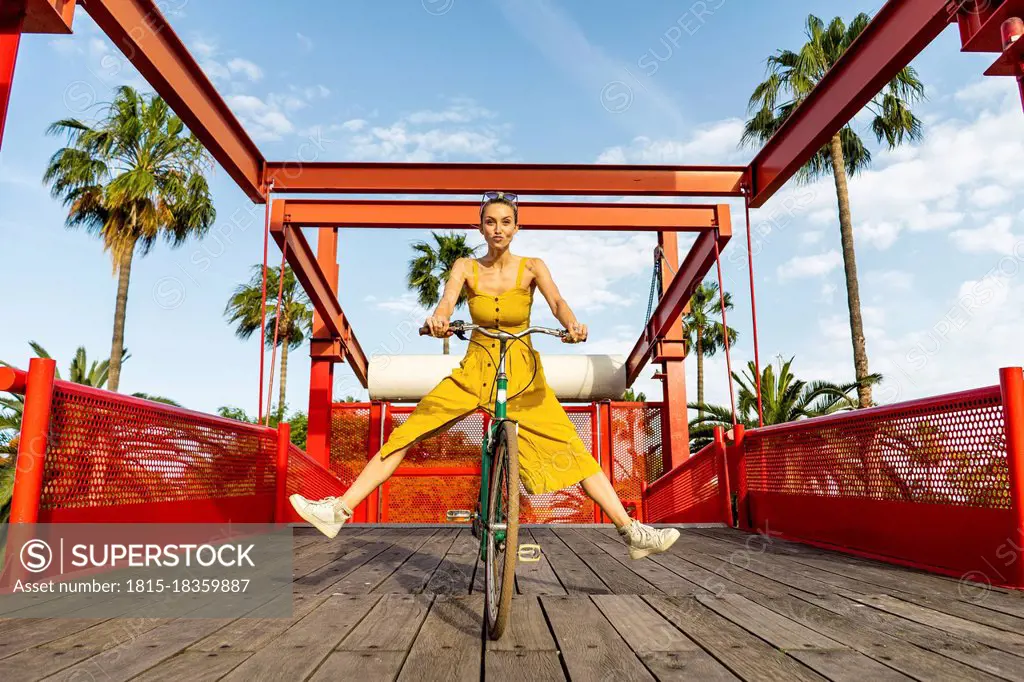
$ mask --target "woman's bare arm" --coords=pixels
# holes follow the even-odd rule
[[[432,335],[438,337],[447,335],[450,317],[454,310],[460,294],[465,283],[471,259],[465,258],[459,258],[454,265],[442,295],[432,315],[426,321],[426,326],[430,328]]]
[[[568,304],[562,296],[545,263],[540,258],[533,258],[528,263],[528,267],[534,274],[538,289],[548,303],[553,315],[571,335],[566,341],[570,342],[586,341],[588,331],[586,325],[580,324]]]

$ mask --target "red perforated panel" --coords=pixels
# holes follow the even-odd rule
[[[299,493],[309,499],[321,499],[327,497],[334,497],[342,495],[349,485],[336,478],[295,445],[290,443],[289,448],[288,471],[286,482],[286,497],[294,493]],[[286,510],[294,515],[289,505]]]
[[[271,430],[236,421],[175,408],[164,405],[61,381],[55,383],[49,439],[40,504],[40,520],[44,522],[53,511],[116,506],[124,506],[124,520],[132,520],[131,505],[198,501],[221,498],[258,498],[261,509],[252,510],[253,518],[272,519],[273,508],[271,502],[275,486],[276,433]],[[172,515],[165,520],[174,521],[172,507],[161,511]],[[67,514],[61,515],[62,520],[74,520]]]
[[[612,403],[611,410],[612,479],[614,487],[620,498],[628,503],[636,504],[637,508],[633,516],[643,519],[643,487],[663,474],[662,437],[662,410],[660,406],[640,403]]]
[[[369,457],[373,454],[369,452],[370,407],[366,404],[356,403],[335,403],[331,415],[330,450],[330,470],[347,488],[354,481]]]
[[[745,442],[747,483],[751,492],[797,494],[828,498],[861,498],[1006,509],[1011,506],[1002,411],[998,386],[949,400],[860,412],[749,431]]]
[[[521,486],[521,500],[520,519],[521,523],[592,523],[594,519],[594,504],[579,485],[577,484],[565,489],[537,495],[526,494],[525,488]],[[588,450],[593,452],[593,407],[570,406],[565,409],[579,436]]]
[[[712,442],[684,463],[666,474],[648,488],[645,504],[648,523],[709,523],[722,521],[722,508],[719,492],[716,457],[720,456],[720,449]]]

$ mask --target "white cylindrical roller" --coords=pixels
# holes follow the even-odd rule
[[[621,398],[626,386],[625,358],[615,355],[559,355],[543,354],[541,358],[547,382],[560,401],[590,401]],[[368,388],[370,399],[397,402],[417,402],[454,370],[463,359],[460,355],[377,355],[370,358],[368,370]]]

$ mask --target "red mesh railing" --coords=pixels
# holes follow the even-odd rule
[[[332,406],[331,417],[330,446],[330,470],[346,487],[350,486],[366,462],[374,453],[370,453],[370,405],[361,403],[336,403]]]
[[[325,497],[342,495],[348,487],[349,483],[344,483],[323,467],[295,445],[289,443],[288,471],[286,479],[286,497],[294,493],[299,493],[310,499],[320,499]],[[299,519],[288,504],[286,511],[293,516],[293,520]]]
[[[610,407],[612,475],[613,486],[621,500],[629,506],[636,506],[634,517],[646,519],[643,498],[646,485],[658,479],[663,473],[662,404],[638,403],[612,403]]]
[[[276,433],[270,429],[57,380],[54,385],[48,441],[39,506],[40,522],[116,521],[135,522],[151,521],[180,522],[217,519],[244,522],[265,522],[272,519],[275,476]]]
[[[715,523],[724,521],[719,478],[719,460],[722,456],[721,445],[711,443],[647,487],[645,500],[647,521],[651,523]]]
[[[1003,407],[998,386],[878,408],[872,408],[747,431],[742,447],[746,479],[747,514],[756,529],[897,560],[958,575],[983,568],[992,582],[1008,582],[1000,568],[1008,565],[996,554],[1013,536],[1014,530]]]

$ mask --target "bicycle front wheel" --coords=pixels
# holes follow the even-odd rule
[[[493,640],[500,639],[508,622],[515,585],[514,580],[515,567],[518,553],[519,493],[518,448],[516,427],[512,422],[504,421],[496,431],[486,523],[487,542],[485,564],[485,607],[489,637]]]

